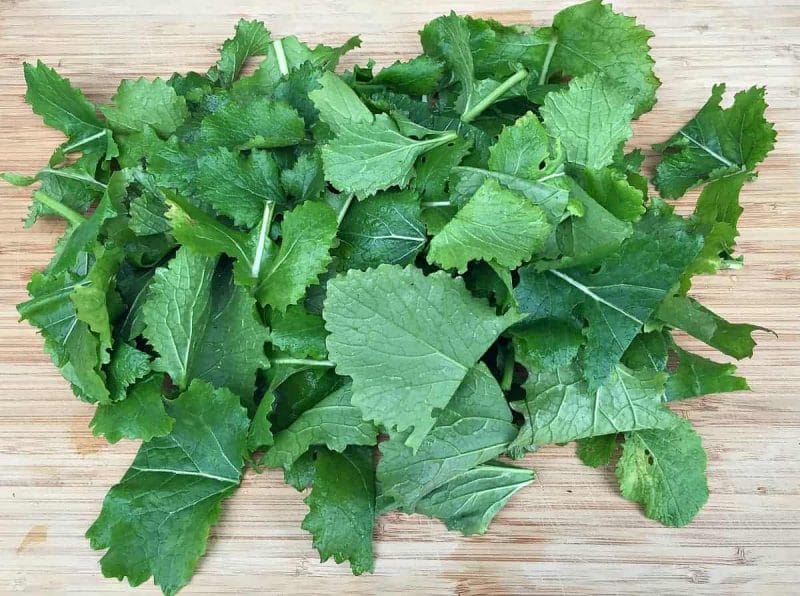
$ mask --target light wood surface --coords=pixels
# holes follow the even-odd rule
[[[377,563],[374,575],[354,579],[346,565],[320,564],[300,523],[306,511],[301,495],[282,484],[279,473],[249,474],[214,530],[208,552],[186,593],[381,593],[470,594],[614,592],[797,593],[800,576],[800,365],[800,221],[798,192],[800,157],[800,2],[755,0],[617,1],[614,6],[636,16],[657,34],[652,43],[662,84],[656,109],[635,124],[635,141],[644,148],[669,136],[705,101],[713,82],[726,81],[731,92],[756,83],[768,86],[769,115],[779,129],[778,145],[743,196],[740,249],[747,257],[744,270],[698,281],[694,293],[720,315],[773,328],[779,337],[760,333],[756,357],[740,365],[754,392],[700,399],[677,407],[696,427],[709,454],[710,502],[687,529],[669,529],[645,518],[637,506],[620,498],[611,469],[592,470],[577,463],[572,446],[546,448],[526,460],[539,473],[535,484],[517,495],[484,537],[464,538],[421,516],[389,515],[378,522],[375,545]],[[45,162],[60,136],[44,127],[23,101],[22,61],[41,58],[83,89],[93,101],[107,101],[121,78],[168,76],[173,70],[204,69],[214,61],[216,48],[241,16],[262,18],[276,35],[295,33],[312,42],[338,42],[361,32],[364,46],[346,59],[345,67],[373,56],[381,65],[418,52],[417,31],[424,22],[451,9],[510,22],[546,23],[566,1],[415,1],[356,0],[269,2],[250,0],[0,0],[0,170],[33,173]],[[82,535],[99,511],[104,494],[126,469],[138,445],[126,441],[111,447],[92,437],[87,427],[93,408],[77,401],[42,351],[41,340],[27,324],[18,324],[14,305],[25,298],[24,286],[32,271],[45,266],[61,225],[42,221],[29,231],[21,229],[30,192],[1,185],[0,190],[0,592],[97,594],[126,591],[128,585],[100,577],[98,559]],[[157,593],[149,583],[138,594]],[[684,209],[691,205],[694,195],[680,201]]]

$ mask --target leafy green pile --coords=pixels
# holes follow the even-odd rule
[[[662,154],[653,182],[663,198],[676,199],[694,186],[705,185],[692,215],[683,217],[648,191],[641,150],[624,153],[633,120],[653,107],[658,84],[648,46],[650,32],[595,0],[560,11],[550,27],[513,26],[451,14],[429,22],[420,33],[424,54],[376,71],[373,63],[334,75],[338,61],[360,41],[312,48],[292,36],[274,40],[261,21],[241,21],[209,72],[122,82],[110,105],[96,107],[46,64],[26,65],[27,101],[46,123],[68,136],[37,176],[3,175],[13,185],[39,184],[27,223],[56,214],[68,225],[46,270],[34,273],[19,314],[40,330],[51,358],[80,399],[98,405],[90,427],[113,443],[124,438],[144,441],[129,470],[109,494],[88,534],[92,547],[105,550],[102,572],[137,585],[152,577],[167,595],[187,584],[225,500],[236,492],[246,466],[281,468],[289,485],[308,492],[304,524],[323,560],[348,561],[356,575],[373,569],[372,535],[375,517],[391,510],[429,515],[466,534],[482,533],[513,493],[533,481],[533,472],[508,463],[543,445],[577,441],[579,457],[590,466],[606,465],[621,448],[615,470],[623,497],[642,503],[646,515],[673,527],[688,524],[707,499],[706,456],[695,430],[666,406],[670,401],[748,388],[733,367],[684,351],[671,336],[679,328],[734,359],[752,355],[754,326],[728,322],[688,296],[692,277],[742,265],[734,252],[741,189],[774,144],[775,132],[766,120],[763,88],[738,92],[731,107],[721,108],[722,84],[693,119],[656,150]],[[250,75],[241,72],[252,56],[265,56]]]

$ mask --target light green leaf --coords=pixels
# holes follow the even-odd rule
[[[359,98],[357,94],[338,76],[331,72],[324,72],[319,78],[320,88],[313,91],[308,94],[319,114],[319,118],[329,126],[334,133],[339,134],[345,131],[353,124],[363,124],[368,125],[373,122],[374,116]]]
[[[632,371],[621,365],[617,365],[605,382],[595,390],[591,390],[586,382],[582,380],[580,370],[575,367],[553,371],[532,371],[525,385],[526,397],[524,401],[512,402],[512,407],[525,416],[525,422],[511,447],[522,447],[555,443],[565,443],[577,439],[641,429],[662,428],[669,426],[674,415],[663,405],[666,374],[647,371]]]
[[[615,217],[620,220],[633,222],[639,219],[645,212],[644,201],[646,197],[642,191],[630,184],[625,174],[609,167],[598,170],[582,169],[578,171],[571,172],[581,186],[594,200]]]
[[[484,364],[480,363],[469,372],[448,404],[439,415],[434,426],[416,451],[405,445],[408,433],[397,433],[379,445],[382,455],[377,468],[377,477],[380,484],[382,507],[391,506],[412,512],[423,497],[466,471],[503,453],[517,434],[517,428],[512,421],[512,415],[501,389]]]
[[[323,312],[329,334],[327,341],[330,358],[336,365],[337,374],[353,377],[353,403],[361,409],[364,418],[400,432],[413,429],[405,444],[417,449],[435,422],[432,413],[434,409],[445,407],[470,370],[504,329],[518,320],[516,313],[500,316],[484,301],[472,297],[460,279],[453,279],[442,271],[426,276],[417,268],[382,265],[364,272],[353,270],[328,282],[328,293]]]
[[[107,404],[99,404],[89,425],[95,436],[104,435],[108,442],[113,444],[124,438],[134,440],[139,439],[146,442],[156,437],[162,437],[170,433],[173,427],[174,421],[166,412],[162,395],[163,375],[155,375],[133,386],[124,400]]]
[[[119,483],[112,487],[105,499],[100,515],[86,533],[93,549],[108,549],[100,562],[105,577],[126,578],[133,587],[152,577],[165,594],[173,595],[188,582],[206,548],[210,530],[219,517],[223,501],[232,495],[240,483],[246,449],[247,415],[235,395],[224,389],[215,389],[201,381],[195,381],[179,398],[166,404],[167,412],[175,421],[171,433],[163,438],[156,438],[142,445],[131,467]]]
[[[534,471],[500,464],[478,466],[464,472],[426,496],[416,504],[415,512],[440,519],[444,522],[448,529],[460,531],[465,535],[484,534],[493,519],[517,491],[533,482]]]
[[[656,101],[655,92],[661,83],[653,73],[654,61],[650,55],[648,41],[654,34],[636,23],[635,19],[613,11],[610,5],[602,4],[600,0],[591,0],[565,8],[555,16],[553,23],[555,45],[549,72],[574,77],[594,73],[603,74],[630,97],[635,108],[634,116],[638,116],[652,108]]]
[[[179,250],[167,266],[157,270],[149,286],[146,300],[142,307],[142,314],[145,324],[144,336],[159,354],[153,363],[154,370],[169,373],[172,382],[181,388],[187,388],[196,356],[201,348],[210,315],[211,286],[216,260],[195,255],[184,247]]]
[[[355,193],[361,199],[393,186],[405,187],[412,177],[414,161],[424,153],[456,139],[456,132],[446,132],[437,137],[421,140],[411,139],[401,134],[388,116],[379,113],[372,122],[350,121],[333,140],[323,146],[322,155],[326,179],[339,191]]]
[[[612,163],[615,149],[632,135],[630,124],[634,108],[629,102],[629,96],[611,80],[598,74],[590,74],[572,80],[566,90],[548,94],[540,111],[546,128],[551,135],[561,140],[565,153],[566,161],[592,169],[599,169]]]
[[[616,472],[622,495],[627,499],[641,503],[647,516],[660,521],[667,526],[681,527],[689,523],[708,499],[708,487],[705,473],[707,458],[699,437],[686,420],[673,415],[673,422],[668,428],[635,432],[627,434]]]
[[[280,247],[265,263],[256,293],[257,298],[262,305],[269,305],[280,311],[285,311],[288,306],[297,303],[304,295],[307,287],[316,282],[320,274],[324,272],[331,260],[329,252],[334,242],[337,229],[336,213],[326,204],[308,201],[285,213],[281,228],[282,232],[282,239]]]
[[[561,164],[561,152],[557,141],[551,139],[535,114],[529,112],[516,120],[512,126],[505,126],[497,141],[490,149],[489,168],[494,171],[500,172],[516,177],[534,180],[546,175],[554,173]]]
[[[322,449],[315,460],[315,471],[312,491],[304,501],[309,507],[309,512],[302,522],[302,528],[313,535],[313,545],[319,552],[322,563],[332,557],[338,564],[348,560],[354,575],[373,571],[372,537],[375,514],[375,482],[372,450],[361,447],[350,447],[341,454]]]
[[[287,428],[277,433],[274,438],[274,443],[265,454],[262,463],[269,467],[281,467],[288,468],[313,445],[324,445],[333,451],[342,452],[350,445],[373,446],[377,441],[377,429],[370,423],[363,420],[359,409],[351,404],[352,392],[350,383],[338,389],[318,403],[304,412]]]
[[[181,125],[188,115],[185,98],[178,96],[173,88],[159,78],[150,81],[140,78],[135,81],[123,80],[113,98],[113,106],[102,106],[101,110],[113,129],[122,132],[142,132],[147,125],[153,128],[160,136],[167,137]]]
[[[535,252],[541,248],[552,230],[543,210],[518,193],[504,188],[495,180],[491,179],[485,181],[468,202],[460,209],[456,215],[431,241],[428,257],[428,263],[437,263],[444,269],[455,268],[464,273],[470,260],[493,261],[502,266],[512,269],[531,259]]]

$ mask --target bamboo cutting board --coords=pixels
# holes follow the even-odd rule
[[[714,82],[727,81],[730,93],[753,84],[767,85],[770,116],[779,132],[777,147],[760,170],[760,178],[743,191],[740,249],[746,256],[745,269],[698,281],[694,294],[725,317],[773,328],[779,337],[761,333],[755,358],[740,364],[754,392],[707,398],[676,406],[695,425],[709,454],[710,502],[688,528],[671,530],[643,517],[637,506],[619,497],[612,469],[589,470],[576,460],[573,446],[547,448],[527,458],[538,474],[536,483],[515,496],[484,537],[462,538],[427,518],[394,514],[377,522],[375,575],[353,579],[347,565],[320,564],[300,523],[306,511],[301,495],[282,484],[279,473],[249,474],[213,532],[208,551],[186,593],[379,593],[472,594],[613,592],[796,593],[800,575],[800,350],[800,175],[800,0],[618,1],[614,6],[636,17],[657,34],[652,43],[662,86],[657,107],[635,124],[635,142],[644,148],[671,135],[704,102]],[[43,126],[23,102],[22,61],[41,58],[83,89],[92,101],[107,101],[121,78],[168,76],[174,70],[205,70],[240,16],[262,18],[277,36],[293,33],[310,42],[340,43],[354,33],[362,33],[363,47],[346,58],[345,67],[372,57],[381,65],[418,53],[417,31],[425,21],[451,10],[510,22],[546,23],[567,1],[473,0],[448,1],[310,0],[278,3],[249,0],[0,0],[0,170],[34,173],[61,137]],[[18,324],[14,305],[25,297],[24,286],[32,271],[45,266],[62,225],[46,221],[25,232],[21,225],[29,200],[29,190],[0,186],[0,592],[96,594],[127,591],[127,585],[100,577],[98,559],[82,535],[99,511],[104,494],[129,465],[138,446],[128,441],[109,447],[86,428],[93,408],[77,401],[42,351],[41,340],[26,324]],[[151,584],[137,589],[139,594],[156,594]],[[688,209],[696,194],[680,201]]]

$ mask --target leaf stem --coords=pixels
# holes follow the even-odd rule
[[[104,190],[107,188],[107,185],[86,174],[86,175],[77,174],[66,170],[61,170],[48,167],[41,170],[40,173],[48,173],[56,176],[80,181],[92,184]]]
[[[538,81],[539,86],[546,84],[549,67],[558,41],[558,37],[554,32],[550,38],[546,54]]]
[[[280,73],[285,76],[289,73],[289,70],[281,39],[275,39],[273,42],[273,47],[275,51],[277,60]]]
[[[449,201],[435,201],[433,202],[421,202],[421,206],[425,208],[450,207],[453,204]]]
[[[60,202],[40,190],[35,191],[32,198],[66,219],[75,226],[82,225],[86,220],[81,214]]]
[[[265,201],[256,249],[253,262],[251,269],[251,277],[258,278],[260,272],[264,251],[264,245],[274,212],[274,201]]]
[[[63,148],[62,151],[66,153],[73,151],[77,148],[90,142],[94,140],[102,137],[107,134],[107,130],[104,129],[99,132],[95,134],[75,142]]]
[[[276,358],[271,361],[273,364],[296,365],[312,366],[330,368],[335,367],[335,363],[331,361],[327,360],[302,359],[300,358]]]
[[[522,68],[502,83],[482,100],[470,109],[465,112],[461,117],[461,121],[468,123],[475,119],[479,115],[487,108],[500,98],[504,93],[526,78],[529,74],[525,68]]]
[[[354,198],[354,194],[350,194],[344,203],[337,216],[337,224],[341,225],[342,222]]]
[[[501,384],[501,389],[504,391],[509,391],[512,387],[515,364],[515,357],[513,345],[509,344],[505,354],[504,364],[502,373]]]

